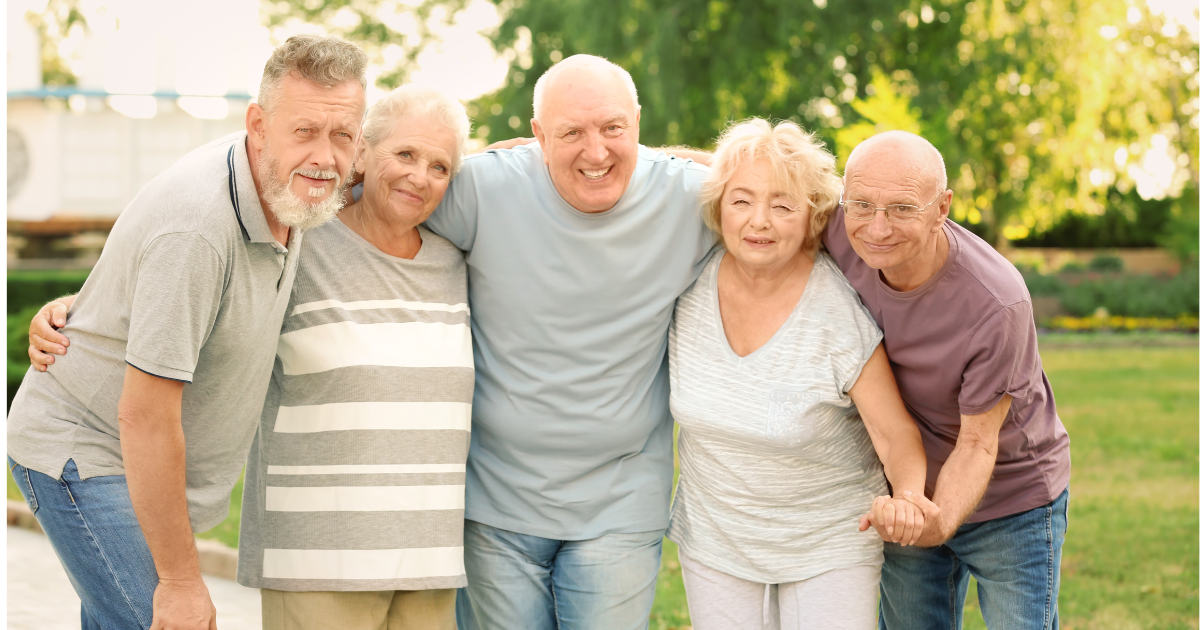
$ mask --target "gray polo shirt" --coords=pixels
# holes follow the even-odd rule
[[[259,420],[281,326],[293,282],[302,235],[294,231],[287,248],[274,241],[255,190],[246,149],[246,132],[235,133],[196,149],[149,183],[120,215],[99,260],[75,301],[63,331],[71,340],[70,350],[45,373],[29,370],[8,415],[8,454],[21,465],[58,479],[67,461],[73,459],[82,478],[124,474],[117,411],[127,364],[152,375],[184,382],[182,423],[186,441],[188,514],[196,532],[213,527],[227,516],[230,491],[239,476]]]

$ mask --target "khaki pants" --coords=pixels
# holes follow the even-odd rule
[[[411,591],[338,592],[293,592],[261,589],[263,630],[455,630],[455,614],[456,589],[442,589]]]

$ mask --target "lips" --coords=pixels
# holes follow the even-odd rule
[[[394,192],[404,197],[417,202],[422,202],[425,200],[423,198],[415,193],[406,190],[400,189],[394,189]]]
[[[774,240],[768,238],[762,237],[749,236],[744,238],[743,241],[749,246],[753,248],[763,248],[775,244]]]
[[[333,180],[329,179],[320,179],[298,174],[297,176],[307,183],[311,186],[318,187],[322,187],[329,182]]]
[[[590,180],[598,180],[603,179],[606,175],[610,173],[613,167],[609,166],[602,169],[579,169],[579,172],[586,178]]]

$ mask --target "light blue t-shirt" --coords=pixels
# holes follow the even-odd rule
[[[699,276],[716,240],[703,223],[697,197],[708,168],[641,147],[629,187],[615,207],[602,213],[586,214],[570,206],[554,188],[539,146],[530,145],[469,156],[426,226],[466,251],[476,375],[472,433],[466,480],[466,518],[508,531],[560,540],[583,540],[607,534],[652,531],[667,526],[673,464],[666,353],[668,329],[676,300]]]

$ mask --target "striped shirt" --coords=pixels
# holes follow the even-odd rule
[[[258,433],[249,458],[244,489],[238,581],[247,586],[289,591],[359,591],[444,589],[464,586],[463,539],[465,465],[469,442],[474,375],[465,268],[461,252],[446,240],[420,227],[423,244],[413,261],[386,255],[336,220],[309,232],[279,342],[274,369]]]
[[[697,563],[743,579],[768,584],[796,582],[836,568],[882,561],[882,541],[875,532],[858,532],[858,518],[869,510],[874,497],[888,492],[881,467],[861,418],[847,393],[883,336],[839,270],[824,252],[818,255],[803,295],[787,320],[767,343],[743,358],[733,352],[725,336],[718,299],[717,274],[725,252],[717,251],[693,287],[679,298],[669,338],[671,410],[679,426],[680,472],[668,535]]]

